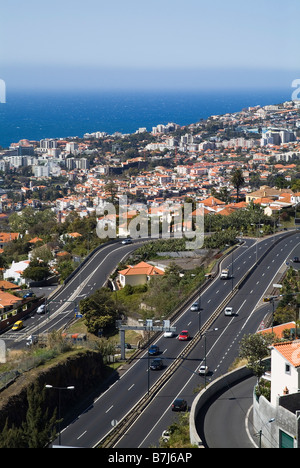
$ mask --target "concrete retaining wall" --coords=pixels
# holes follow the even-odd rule
[[[242,367],[238,369],[228,373],[222,376],[211,383],[207,387],[201,391],[193,401],[190,413],[190,440],[192,444],[198,446],[199,448],[203,448],[203,444],[196,429],[196,422],[197,416],[205,404],[218,392],[223,389],[228,388],[228,384],[235,384],[244,379],[253,376],[252,372],[246,367]]]

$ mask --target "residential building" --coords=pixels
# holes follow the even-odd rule
[[[261,430],[261,443],[263,447],[274,448],[292,448],[299,447],[300,425],[300,340],[284,341],[274,344],[271,349],[271,369],[263,377],[271,382],[271,392],[270,401],[266,397],[262,395],[258,398],[254,395],[253,402],[253,423],[257,430]]]
[[[43,152],[47,153],[49,149],[55,149],[59,146],[56,145],[58,144],[56,139],[43,139],[41,140],[40,141],[40,151]]]
[[[0,249],[3,249],[5,245],[14,240],[16,240],[19,238],[20,234],[21,233],[7,232],[0,232]]]
[[[118,280],[122,288],[123,287],[129,284],[129,285],[134,286],[144,284],[146,284],[153,276],[164,275],[164,270],[152,265],[145,262],[141,262],[134,266],[129,266],[125,269],[118,272]]]
[[[4,271],[3,276],[4,279],[9,280],[13,282],[18,285],[26,284],[26,282],[22,275],[24,270],[27,268],[30,262],[29,260],[24,260],[26,261],[15,262],[13,261],[10,267]]]

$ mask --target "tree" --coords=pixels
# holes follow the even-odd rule
[[[265,367],[263,363],[263,359],[269,356],[270,353],[269,348],[274,340],[274,336],[270,333],[271,334],[254,334],[244,335],[240,343],[240,350],[239,354],[242,359],[247,359],[248,363],[247,366],[253,373],[257,377],[258,383],[261,377],[265,371]]]
[[[243,176],[243,172],[242,169],[239,169],[237,168],[233,170],[231,174],[231,182],[234,186],[236,188],[237,194],[237,203],[239,200],[239,196],[240,188],[245,184],[245,180]]]
[[[119,302],[115,302],[111,289],[102,287],[89,297],[80,301],[80,310],[84,317],[89,332],[97,335],[100,329],[107,330],[114,327],[115,321],[125,310],[124,306]]]
[[[23,278],[34,281],[41,281],[45,279],[50,276],[51,273],[47,264],[43,262],[39,262],[38,260],[32,260],[29,265],[23,272]]]
[[[46,407],[45,398],[45,389],[41,390],[39,384],[35,383],[32,387],[28,388],[27,394],[28,407],[25,420],[18,428],[13,424],[9,427],[8,419],[0,434],[0,448],[45,448],[48,443],[53,440],[56,434],[55,429],[57,422],[55,409],[51,417],[49,417],[49,412]]]
[[[27,392],[28,408],[26,416],[26,420],[23,424],[24,437],[26,438],[28,448],[44,448],[55,435],[55,427],[57,422],[56,417],[56,410],[54,410],[52,417],[49,419],[48,409],[45,410],[45,388],[41,391],[40,387],[36,382],[33,387],[29,388]]]

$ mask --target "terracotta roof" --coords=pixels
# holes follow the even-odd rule
[[[0,308],[2,308],[10,306],[14,307],[14,304],[18,303],[22,300],[20,298],[15,296],[11,294],[6,292],[0,291]]]
[[[28,242],[31,243],[43,242],[43,239],[36,237],[32,239]]]
[[[8,243],[7,242],[20,238],[19,237],[19,233],[7,232],[0,232],[0,242]]]
[[[5,280],[1,280],[0,283],[0,289],[4,290],[7,289],[19,289],[21,288],[17,285],[11,282]]]
[[[72,232],[74,233],[68,233],[67,235],[70,237],[75,237],[73,238],[77,237],[81,237],[82,235],[81,234],[77,232]]]
[[[221,205],[225,205],[225,202],[224,202],[220,200],[215,197],[212,196],[206,199],[201,201],[205,206],[212,206]]]
[[[140,263],[134,266],[128,266],[128,268],[120,271],[118,273],[124,276],[135,275],[146,275],[150,276],[159,275],[164,275],[164,271],[156,267],[145,262],[140,262]]]
[[[292,364],[295,368],[300,367],[300,340],[293,340],[295,341],[279,343],[272,346],[284,357],[284,358]]]
[[[294,329],[295,327],[295,322],[291,321],[293,322],[290,322],[278,325],[273,327],[273,329],[271,328],[272,327],[261,330],[260,330],[256,333],[264,333],[262,334],[272,333],[272,332],[280,339],[282,339],[284,330],[289,329]]]

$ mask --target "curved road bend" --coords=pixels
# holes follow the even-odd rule
[[[22,330],[13,333],[9,331],[1,335],[1,338],[5,340],[8,347],[24,347],[24,343],[29,334],[46,332],[55,329],[60,329],[68,323],[74,316],[75,301],[78,304],[81,299],[90,295],[105,284],[108,278],[118,264],[126,258],[129,254],[140,246],[141,241],[137,241],[129,245],[123,245],[119,242],[103,246],[100,250],[95,253],[87,263],[83,265],[77,273],[55,296],[50,302],[50,318],[48,314],[40,316],[36,314],[23,320],[25,326]]]
[[[151,386],[158,377],[159,372],[152,372],[148,375],[148,362],[147,351],[141,358],[136,360],[122,376],[105,392],[98,397],[90,407],[65,429],[63,436],[65,445],[83,447],[93,447],[110,431],[112,421],[120,421],[148,390],[148,377]],[[260,265],[260,273],[262,280],[253,274],[251,278],[254,292],[260,281],[260,286],[265,292],[266,286],[286,257],[299,240],[294,235],[290,238],[284,239],[280,236],[280,243],[276,248],[276,252],[281,252],[278,256],[271,253]],[[249,240],[225,260],[228,262],[233,261],[235,275],[237,279],[245,274],[270,245],[275,241],[271,238],[260,241],[257,245]],[[222,281],[217,278],[212,282],[207,290],[202,294],[201,301],[202,309],[200,319],[205,321],[230,292],[232,287],[232,281]],[[171,380],[174,386],[169,391],[168,400],[164,399],[164,411],[160,411],[161,416],[170,405],[176,395],[177,381],[180,389],[183,387],[182,376],[185,383],[190,379],[192,373],[199,365],[200,360],[203,360],[203,342],[200,348],[195,351],[195,356],[188,357],[186,369],[180,369]],[[166,366],[170,360],[175,359],[179,356],[185,344],[175,339],[167,340],[162,337],[159,343]],[[176,321],[177,331],[188,328],[192,335],[197,332],[199,325],[199,315],[187,308]],[[244,286],[243,292],[244,296],[239,298],[241,309],[238,316],[234,317],[238,330],[243,327],[242,318],[248,327],[252,322],[253,318],[257,318],[253,313],[250,318],[245,297],[250,295],[251,291]],[[220,330],[227,329],[222,334],[222,339],[227,336],[226,340],[231,344],[233,327],[226,328],[228,324],[228,317],[221,315],[221,320],[227,319],[225,323],[220,324]],[[233,359],[232,357],[226,365],[227,354],[221,368],[215,372],[214,362],[210,367],[218,376],[218,372],[225,373]],[[224,343],[213,352],[217,360],[224,354]],[[192,382],[192,390],[188,391],[189,401],[194,397],[194,390],[196,383]],[[150,432],[149,427],[153,425],[151,421],[144,425],[144,431]],[[139,446],[136,438],[133,445],[125,445],[135,447]],[[251,296],[258,301],[258,293]],[[153,443],[145,442],[148,447]],[[196,375],[198,384],[200,378]],[[158,398],[154,399],[157,405]],[[252,324],[253,330],[257,329]],[[155,444],[158,440],[156,435]],[[259,317],[260,322],[263,317]]]

